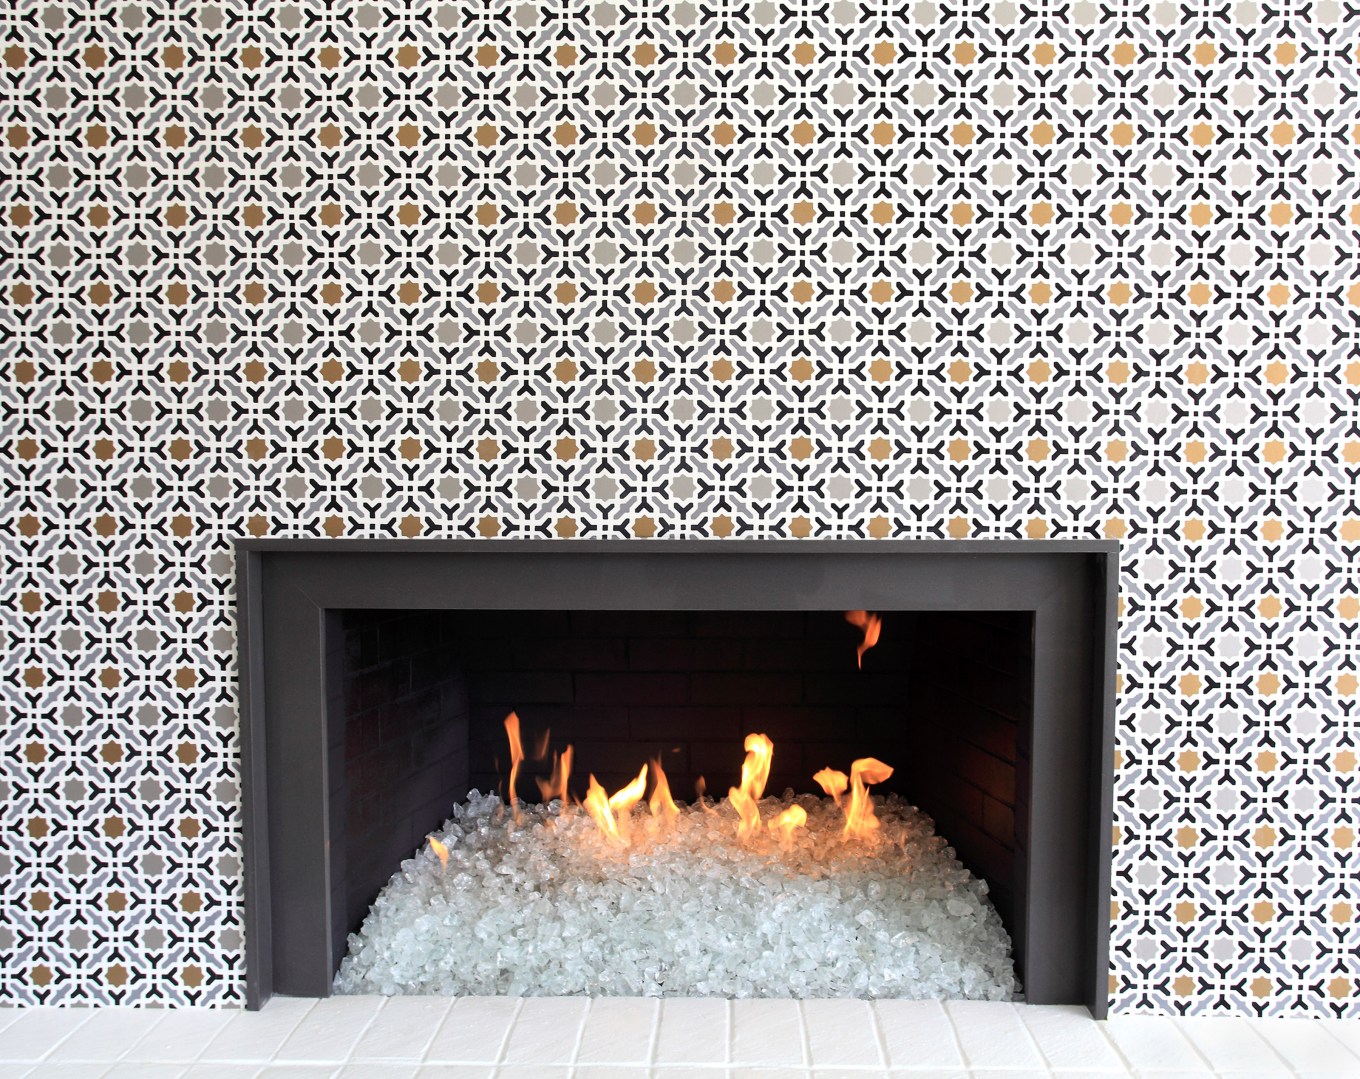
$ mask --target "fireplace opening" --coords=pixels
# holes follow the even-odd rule
[[[676,799],[692,802],[700,789],[719,800],[737,780],[744,736],[759,731],[774,742],[766,793],[824,794],[813,776],[825,767],[845,771],[854,759],[878,758],[894,770],[871,789],[877,799],[895,793],[927,814],[970,872],[987,883],[991,901],[1013,941],[1023,985],[1023,936],[1016,934],[1017,873],[1024,869],[1028,738],[1032,704],[1033,614],[1013,611],[879,611],[877,640],[860,654],[865,633],[840,611],[380,610],[337,611],[328,625],[343,663],[329,706],[343,732],[343,760],[333,764],[333,814],[343,817],[335,875],[344,916],[334,924],[338,956],[395,870],[471,791],[496,792],[508,802],[509,761],[504,718],[518,715],[526,754],[514,788],[519,801],[537,802],[553,770],[555,750],[573,749],[570,795],[579,803],[590,774],[611,793],[634,781],[642,762],[658,761]]]
[[[610,789],[630,778],[645,758],[660,755],[677,798],[688,799],[700,774],[720,799],[738,770],[743,736],[761,730],[777,745],[766,794],[815,790],[812,773],[868,755],[896,769],[875,794],[897,791],[925,811],[976,876],[984,879],[1012,937],[1026,999],[1038,1003],[1084,1003],[1100,1016],[1107,1003],[1115,545],[1106,543],[407,543],[242,541],[239,551],[247,876],[247,984],[256,1007],[273,992],[327,996],[353,930],[388,877],[471,790],[505,789],[504,714],[519,712],[528,743],[550,729],[553,747],[575,747],[577,795],[592,772]],[[855,664],[860,632],[844,618],[852,609],[880,612],[884,627],[879,642]],[[531,799],[534,775],[527,764],[517,794]]]

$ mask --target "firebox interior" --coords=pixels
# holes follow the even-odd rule
[[[1018,872],[1024,866],[1028,735],[1032,705],[1033,615],[1014,611],[884,611],[878,642],[858,656],[862,633],[840,611],[350,610],[334,613],[330,630],[344,659],[330,708],[345,718],[336,728],[333,807],[345,870],[334,877],[345,920],[335,925],[337,957],[393,871],[472,789],[507,795],[508,757],[504,717],[518,713],[527,757],[515,788],[521,801],[539,801],[538,779],[548,779],[555,753],[574,747],[573,795],[581,797],[591,774],[610,792],[631,781],[645,761],[660,761],[675,797],[691,801],[701,784],[711,799],[722,799],[738,778],[746,733],[766,733],[776,746],[767,792],[821,793],[812,775],[825,766],[848,772],[852,760],[875,756],[895,769],[873,792],[899,794],[928,813],[970,871],[989,882],[993,902],[1017,942],[1017,967],[1023,980],[1023,946],[1014,932]]]

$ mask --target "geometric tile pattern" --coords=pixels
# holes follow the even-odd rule
[[[0,9],[0,536],[0,888],[0,1000],[224,1003],[242,1000],[240,808],[230,541],[237,536],[984,538],[1115,537],[1124,541],[1111,994],[1116,1011],[1360,1015],[1356,750],[1360,594],[1352,567],[1360,544],[1360,16],[1339,3],[685,3],[100,4],[77,2]]]

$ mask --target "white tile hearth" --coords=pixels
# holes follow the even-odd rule
[[[322,1001],[275,998],[260,1013],[202,1009],[0,1009],[0,1079],[628,1079],[883,1079],[1324,1079],[1360,1079],[1360,1021],[1120,1016],[1098,1024],[1079,1008],[964,1002],[759,1001],[538,998],[525,999],[340,997]]]

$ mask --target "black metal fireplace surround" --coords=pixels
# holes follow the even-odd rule
[[[1083,1003],[1099,1018],[1107,1007],[1117,543],[1100,541],[241,541],[237,548],[246,875],[247,992],[251,1008],[275,993],[326,997],[350,933],[387,877],[473,786],[488,790],[499,717],[523,698],[526,724],[540,712],[567,729],[559,745],[627,713],[618,692],[666,695],[681,683],[710,732],[725,721],[736,734],[754,713],[776,740],[776,762],[807,770],[779,727],[803,733],[818,715],[855,707],[852,734],[820,729],[808,746],[809,761],[828,751],[876,754],[898,766],[895,787],[931,814],[964,863],[987,880],[1012,937],[1025,997],[1032,1003]],[[774,671],[818,650],[838,631],[849,648],[856,634],[838,620],[850,608],[885,612],[885,640],[851,676],[800,673],[806,696],[765,700]],[[685,798],[686,770],[708,770],[713,795],[726,788],[716,752],[734,774],[741,756],[739,739],[709,744],[696,732],[672,787]],[[608,774],[611,746],[618,760],[641,763],[638,744],[596,742],[577,768]],[[642,709],[660,740],[684,735],[685,711],[650,704]],[[498,637],[516,638],[515,655],[549,655],[534,673],[475,658],[510,654]],[[678,656],[712,656],[674,684]],[[396,699],[399,707],[370,701],[374,684]],[[892,700],[899,684],[912,688],[902,703]]]

